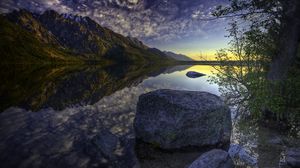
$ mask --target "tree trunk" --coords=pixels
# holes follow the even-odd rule
[[[288,70],[291,65],[295,62],[297,53],[299,36],[300,34],[300,29],[299,31],[300,25],[300,0],[283,0],[282,2],[284,6],[283,8],[284,12],[284,14],[281,24],[282,22],[282,28],[280,38],[279,47],[279,51],[277,56],[273,58],[270,67],[268,74],[268,78],[269,80],[275,82],[273,81],[283,82],[287,77]]]

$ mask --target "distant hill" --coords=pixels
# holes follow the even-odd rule
[[[0,16],[0,47],[2,63],[17,63],[32,62],[59,61],[111,61],[119,63],[129,62],[134,63],[161,62],[162,60],[165,62],[173,60],[157,49],[153,49],[148,47],[138,40],[133,38],[125,37],[101,26],[88,17],[66,14],[60,14],[52,10],[45,11],[43,14],[33,13],[24,9]]]
[[[182,54],[178,54],[168,51],[164,51],[165,54],[171,58],[176,59],[174,60],[185,61],[194,61],[194,60],[187,56]]]

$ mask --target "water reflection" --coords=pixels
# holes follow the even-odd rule
[[[156,76],[165,71],[169,67],[157,67],[138,65],[133,66],[119,65],[105,67],[89,66],[37,66],[33,66],[1,67],[1,75],[2,80],[0,92],[1,102],[0,110],[2,111],[11,106],[17,106],[36,111],[40,109],[50,107],[59,110],[76,105],[80,105],[93,104],[102,98],[118,90],[138,84],[148,77],[151,76]],[[177,69],[170,69],[169,73]],[[184,67],[178,67],[179,69]]]
[[[41,67],[6,69],[7,74],[2,71],[1,78],[6,80],[1,86],[1,108],[5,109],[0,114],[0,155],[1,165],[8,167],[40,167],[44,165],[51,167],[133,167],[143,163],[147,165],[158,165],[162,166],[171,163],[171,167],[177,167],[187,163],[183,156],[192,156],[196,158],[196,154],[166,154],[155,161],[148,158],[142,162],[138,162],[134,148],[134,137],[132,125],[135,114],[135,110],[139,95],[158,89],[169,89],[205,91],[220,95],[218,84],[208,83],[214,69],[210,66],[145,67],[141,66],[84,67],[68,66],[57,66],[55,67]],[[256,124],[248,123],[248,125],[238,124],[234,125],[232,143],[241,145],[248,152],[262,163],[268,163],[260,160],[270,159],[267,157],[271,152],[277,154],[284,146],[279,144],[280,150],[274,152],[272,145],[267,151],[261,138],[269,140],[271,136],[264,134],[270,130],[261,130]],[[192,79],[185,76],[187,71],[195,71],[207,74],[208,75],[200,78]],[[285,146],[286,137],[279,136]]]

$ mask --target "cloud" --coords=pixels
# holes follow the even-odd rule
[[[207,0],[188,0],[184,1],[180,0],[96,0],[92,1],[88,0],[46,0],[42,1],[38,0],[2,0],[0,3],[1,11],[6,12],[13,9],[22,8],[26,8],[33,11],[41,12],[48,9],[53,9],[61,13],[71,13],[90,17],[103,26],[107,27],[118,33],[128,36],[136,37],[147,43],[164,42],[175,40],[179,40],[184,38],[193,37],[205,38],[208,32],[210,32],[214,30],[219,31],[219,26],[224,27],[224,21],[209,21],[203,21],[203,18],[209,18],[214,6],[223,2],[225,0],[212,0],[208,2]]]

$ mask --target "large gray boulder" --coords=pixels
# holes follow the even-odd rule
[[[218,96],[204,92],[187,91],[165,90],[158,90],[140,96],[137,106],[137,111],[134,123],[134,126],[137,139],[154,145],[163,149],[179,149],[195,147],[227,145],[230,141],[231,129],[231,119],[230,110]]]
[[[214,149],[210,151],[203,154],[188,167],[189,168],[234,168],[234,164],[228,153],[222,150],[216,149]]]

